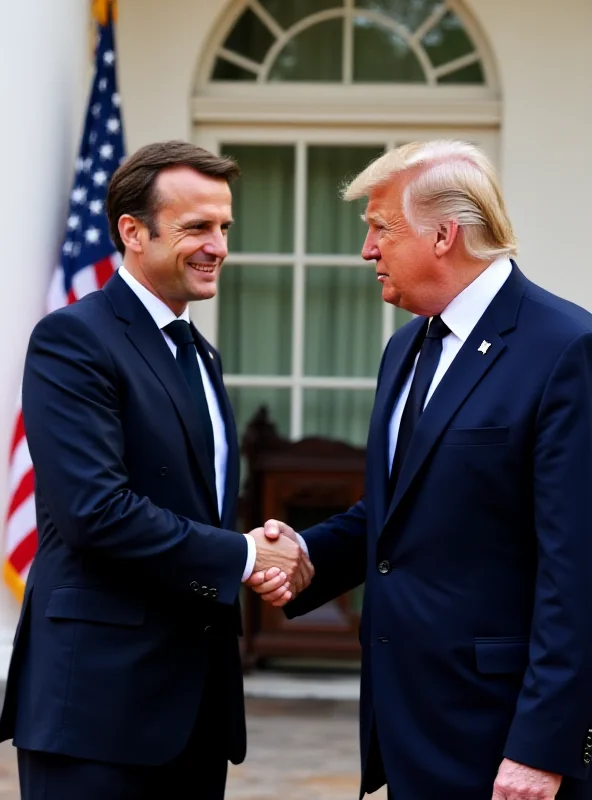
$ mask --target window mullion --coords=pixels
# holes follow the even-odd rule
[[[342,71],[343,83],[346,85],[351,85],[353,80],[353,34],[354,36],[353,25],[354,0],[345,0],[345,9],[343,29],[343,66]]]
[[[295,207],[295,223],[294,227],[295,249],[295,257],[293,281],[293,328],[292,351],[292,373],[294,382],[292,392],[291,417],[291,437],[296,440],[301,438],[303,427],[303,391],[302,382],[304,353],[305,273],[304,257],[306,250],[306,193],[307,171],[307,150],[305,140],[300,140],[296,146]]]
[[[385,347],[394,331],[395,325],[395,308],[389,303],[384,302],[382,312],[382,336],[383,348]]]

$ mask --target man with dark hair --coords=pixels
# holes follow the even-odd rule
[[[0,724],[0,738],[13,738],[18,750],[22,800],[91,800],[174,797],[186,793],[187,783],[201,800],[220,800],[224,795],[228,760],[242,762],[246,746],[241,670],[237,636],[240,632],[239,588],[248,579],[281,598],[309,582],[313,570],[293,541],[268,542],[259,528],[244,536],[234,531],[239,474],[238,449],[231,407],[223,385],[219,355],[190,322],[187,302],[214,297],[227,248],[227,232],[232,220],[229,181],[238,176],[237,164],[184,142],[167,142],[143,147],[117,170],[110,184],[107,203],[111,233],[124,263],[103,289],[43,318],[32,333],[24,373],[23,412],[35,472],[39,548],[28,579]]]

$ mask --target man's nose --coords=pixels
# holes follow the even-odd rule
[[[211,240],[206,243],[203,248],[206,253],[213,255],[220,259],[226,258],[228,254],[228,246],[225,234],[221,230],[212,234]]]
[[[368,261],[373,260],[380,260],[380,251],[371,233],[368,233],[363,246],[361,253],[363,259]]]

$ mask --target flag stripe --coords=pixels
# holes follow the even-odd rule
[[[9,518],[6,528],[6,542],[10,555],[14,551],[24,537],[32,530],[36,527],[36,518],[35,499],[34,495],[30,495],[24,502],[22,502]]]
[[[95,266],[95,280],[98,288],[102,288],[113,273],[114,269],[113,260],[109,257],[98,262]]]
[[[10,452],[12,458],[17,448],[24,438],[25,436],[24,420],[21,413],[19,412],[17,417],[17,421],[14,432]]]
[[[10,562],[16,571],[20,574],[29,567],[34,557],[37,545],[37,531],[34,527],[19,543],[13,551],[10,557]]]
[[[25,501],[27,497],[33,495],[35,482],[33,469],[31,468],[25,475],[21,481],[11,500],[8,512],[10,518],[20,505]]]
[[[23,437],[20,441],[16,449],[13,453],[10,464],[9,485],[9,491],[11,495],[15,492],[26,474],[32,467],[27,439]],[[19,415],[22,420],[22,413]]]

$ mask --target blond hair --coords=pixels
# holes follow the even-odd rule
[[[413,142],[391,150],[374,161],[345,187],[343,197],[347,202],[368,195],[372,190],[387,183],[394,175],[410,171],[415,173],[406,185],[403,194],[403,210],[408,223],[420,234],[437,230],[442,223],[455,220],[461,228],[467,253],[476,259],[491,260],[499,256],[516,254],[517,244],[493,167],[483,152],[472,144],[455,140],[435,140],[424,142]]]

